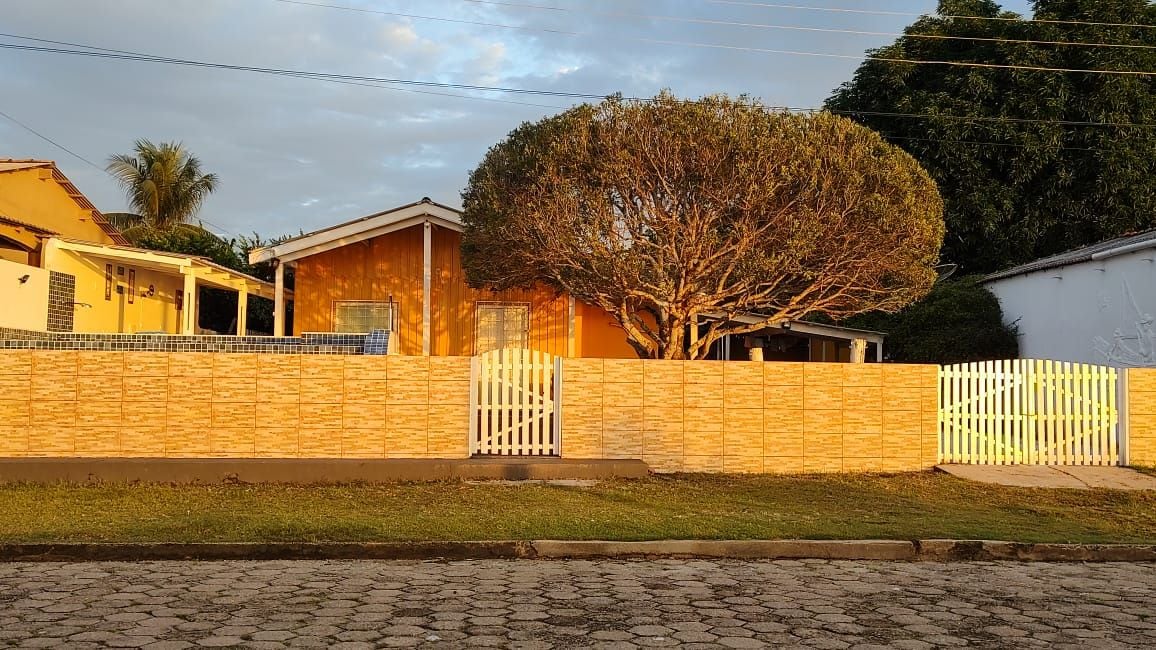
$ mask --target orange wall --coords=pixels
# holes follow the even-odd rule
[[[472,289],[467,285],[460,258],[461,234],[436,226],[433,231],[432,252],[432,265],[431,354],[438,356],[470,356],[475,354],[476,302],[489,302],[526,303],[530,305],[530,328],[529,343],[531,348],[557,355],[566,355],[568,350],[568,324],[569,314],[567,298],[545,288],[496,292]]]
[[[388,300],[390,295],[398,305],[397,351],[404,355],[422,355],[423,226],[419,225],[298,260],[296,269],[294,333],[333,331],[333,302],[340,300]],[[476,302],[528,303],[530,307],[530,347],[556,355],[569,354],[569,300],[547,288],[496,292],[472,289],[467,284],[460,257],[460,234],[434,225],[432,233],[432,255],[431,354],[435,356],[470,356],[475,354]],[[618,358],[637,358],[622,330],[614,324],[614,319],[600,309],[577,302],[575,316],[575,356]]]
[[[418,226],[338,248],[302,259],[297,263],[295,279],[294,333],[311,332],[328,332],[333,330],[334,302],[340,300],[370,300],[385,301],[392,297],[398,305],[397,326],[398,351],[406,355],[421,355],[422,349],[423,230]]]
[[[575,356],[585,358],[638,359],[636,351],[629,345],[625,332],[611,315],[600,308],[582,303],[577,303],[576,310],[578,324],[577,329],[578,344]]]

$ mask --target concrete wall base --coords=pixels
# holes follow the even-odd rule
[[[471,480],[541,480],[639,478],[647,476],[650,470],[642,460],[575,460],[551,458],[394,459],[233,459],[107,458],[0,458],[0,483],[48,483],[53,482],[86,483],[263,483],[321,484],[328,483],[429,481],[462,479]]]

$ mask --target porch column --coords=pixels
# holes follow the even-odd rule
[[[431,356],[431,304],[432,282],[432,224],[427,220],[424,225],[423,260],[423,290],[422,313],[422,356]]]
[[[860,338],[852,339],[851,346],[851,350],[850,359],[851,363],[865,363],[867,340]]]
[[[883,341],[881,340],[876,343],[876,363],[882,363],[884,359],[883,352]]]
[[[193,335],[196,333],[197,313],[197,296],[196,277],[192,269],[184,271],[184,310],[182,316],[182,327],[181,331],[183,335]]]
[[[576,302],[574,296],[569,296],[568,301],[568,329],[567,352],[567,356],[572,358],[576,356]]]
[[[274,320],[273,336],[285,336],[285,304],[284,281],[284,265],[280,260],[276,260],[275,275]]]
[[[243,289],[238,292],[237,328],[237,336],[245,336],[247,333],[247,299],[248,295],[247,290]]]

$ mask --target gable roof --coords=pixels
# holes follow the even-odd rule
[[[249,261],[253,264],[277,259],[285,263],[427,222],[460,232],[462,228],[460,211],[433,201],[427,197],[419,201],[343,223],[289,239],[274,245],[250,251]]]
[[[0,159],[0,173],[19,171],[30,169],[45,168],[51,169],[53,179],[81,209],[89,213],[91,219],[115,244],[125,246],[131,244],[116,227],[112,225],[94,205],[83,195],[59,169],[53,161],[46,160],[16,159]]]
[[[1156,229],[1145,232],[1124,236],[1040,259],[1002,271],[988,275],[983,278],[984,282],[993,281],[1084,262],[1097,261],[1132,252],[1156,247]]]

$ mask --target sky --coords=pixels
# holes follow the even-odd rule
[[[16,39],[15,35],[213,63],[471,85],[646,97],[668,88],[682,98],[715,93],[748,94],[776,106],[815,107],[852,74],[865,50],[889,43],[914,17],[755,6],[771,4],[908,13],[933,12],[936,0],[485,0],[5,0],[0,43],[44,44]],[[110,155],[131,152],[134,140],[181,141],[221,182],[198,216],[210,230],[226,236],[298,234],[425,198],[457,207],[469,173],[490,148],[521,123],[559,112],[581,100],[469,90],[349,84],[238,71],[0,49],[0,111],[76,154],[77,158],[0,115],[0,158],[52,159],[103,212],[127,210],[122,189],[102,169]],[[872,35],[778,29],[766,25],[878,32]],[[1004,0],[1005,9],[1026,13],[1028,0]],[[845,57],[773,53],[752,49],[784,50]],[[719,21],[763,26],[719,25]]]

